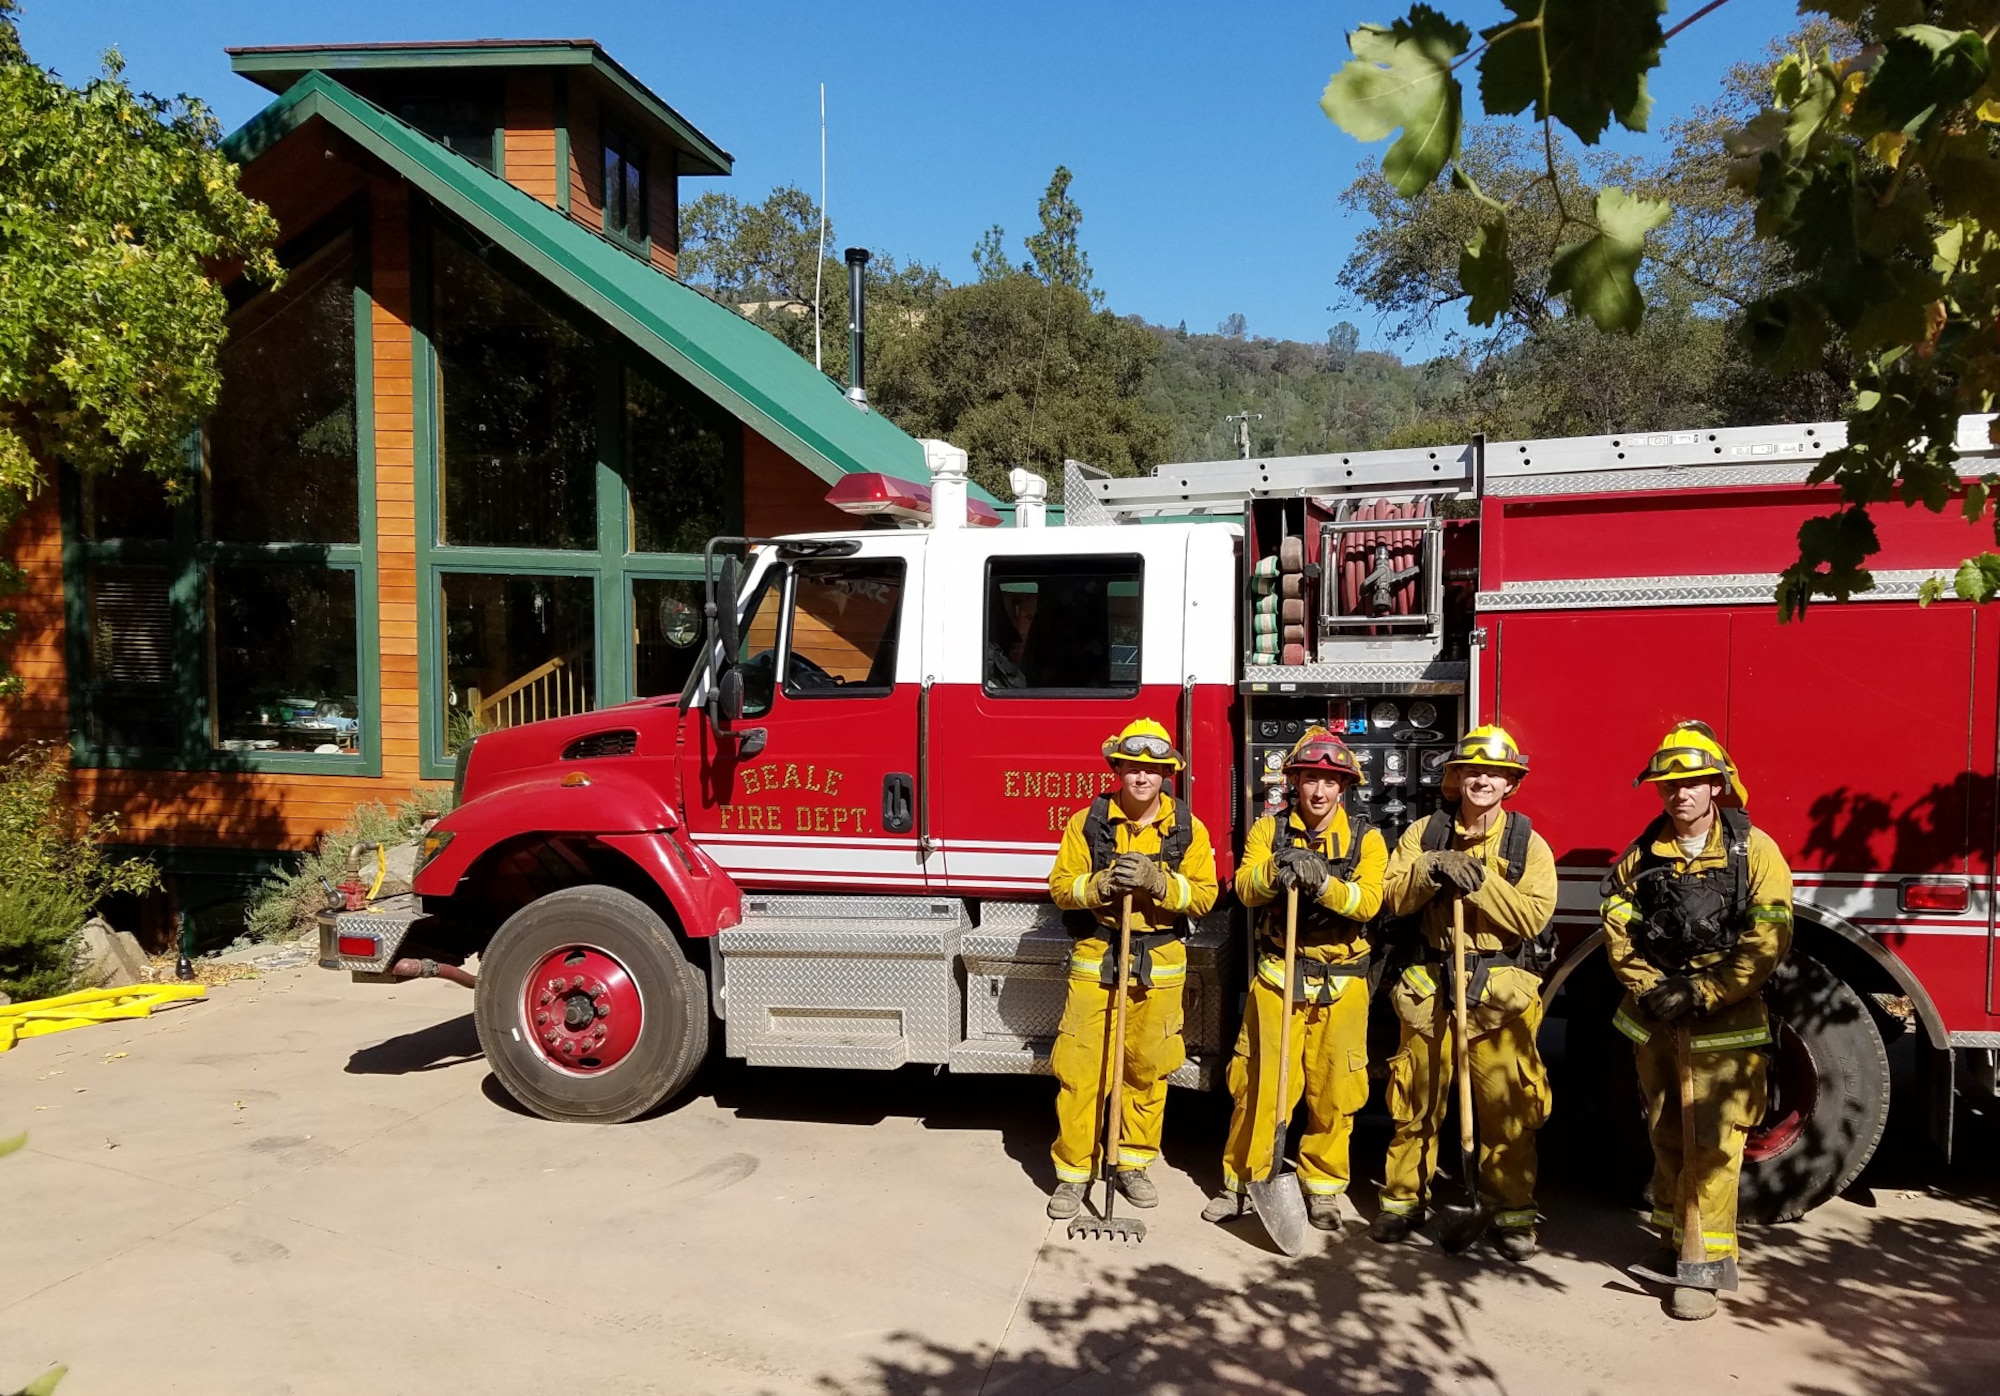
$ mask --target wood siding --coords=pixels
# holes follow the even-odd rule
[[[557,206],[558,179],[553,76],[547,71],[508,74],[504,96],[504,141],[503,168],[507,181],[551,207]]]
[[[593,232],[603,233],[602,157],[597,99],[586,83],[571,83],[568,91],[567,106],[570,135],[569,141],[570,217]]]
[[[16,633],[4,651],[8,665],[24,686],[19,698],[0,701],[0,755],[28,742],[69,741],[65,618],[62,581],[62,544],[58,491],[45,484],[5,535],[5,558],[26,573],[24,591],[0,600],[16,614]]]
[[[825,497],[831,486],[748,426],[744,426],[743,507],[745,533],[751,536],[777,536],[791,533],[848,529],[859,526],[859,520],[825,502]]]

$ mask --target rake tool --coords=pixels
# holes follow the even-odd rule
[[[1298,889],[1294,886],[1287,891],[1286,932],[1282,972],[1280,1045],[1271,1167],[1265,1179],[1249,1181],[1248,1192],[1253,1207],[1272,1240],[1287,1257],[1303,1254],[1310,1233],[1306,1204],[1295,1175],[1285,1169],[1285,1154],[1291,1111],[1288,1095],[1293,988],[1297,948]]]
[[[1101,1215],[1091,1216],[1087,1210],[1070,1219],[1067,1229],[1068,1237],[1139,1243],[1146,1238],[1146,1224],[1137,1218],[1115,1217],[1116,1169],[1122,1146],[1122,1099],[1125,1062],[1132,897],[1128,891],[1121,899],[1111,1055],[1103,1099],[1105,1111],[1099,1133],[1101,1154],[1100,1172],[1105,1184],[1105,1200]]]
[[[1481,1202],[1479,1191],[1469,1044],[1469,1017],[1466,994],[1466,936],[1463,898],[1453,897],[1454,1068],[1458,1091],[1462,1176],[1470,1204],[1441,1209],[1438,1231],[1438,1244],[1446,1253],[1459,1254],[1470,1249],[1485,1231],[1492,1213]]]

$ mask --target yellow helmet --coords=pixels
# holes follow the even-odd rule
[[[1162,766],[1175,771],[1184,769],[1185,760],[1174,747],[1165,727],[1150,718],[1141,718],[1130,723],[1120,732],[1105,741],[1102,750],[1107,762],[1127,761],[1142,764]]]
[[[1487,724],[1474,728],[1459,739],[1452,755],[1446,763],[1446,767],[1478,767],[1514,772],[1518,778],[1527,775],[1528,761],[1506,729],[1496,725]]]
[[[1723,781],[1726,787],[1717,800],[1722,805],[1739,808],[1747,806],[1747,790],[1733,761],[1707,724],[1697,721],[1685,721],[1676,724],[1663,738],[1634,784],[1680,780],[1708,775]]]

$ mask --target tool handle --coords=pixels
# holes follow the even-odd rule
[[[1281,976],[1281,1019],[1272,1156],[1268,1178],[1274,1181],[1280,1175],[1291,1114],[1288,1098],[1290,1045],[1297,942],[1298,888],[1287,888],[1286,927]]]
[[[1681,1241],[1677,1259],[1682,1262],[1706,1263],[1707,1253],[1699,1202],[1699,1181],[1694,1164],[1697,1148],[1697,1137],[1691,1054],[1691,1030],[1685,1019],[1675,1024],[1675,1049],[1680,1109],[1681,1155],[1679,1172]]]
[[[1108,1181],[1116,1170],[1122,1145],[1122,1100],[1125,1059],[1130,942],[1130,926],[1133,896],[1128,892],[1121,898],[1119,938],[1117,956],[1117,983],[1113,991],[1113,1011],[1114,1017],[1107,1098],[1106,1145],[1103,1173],[1107,1181],[1106,1215],[1108,1219],[1115,1189]]]
[[[1463,898],[1454,897],[1452,902],[1453,938],[1454,1032],[1454,1068],[1457,1079],[1460,1122],[1461,1148],[1466,1155],[1471,1155],[1475,1147],[1472,1087],[1469,1065],[1469,1022],[1466,992],[1466,938]],[[1468,1188],[1473,1180],[1467,1179]]]

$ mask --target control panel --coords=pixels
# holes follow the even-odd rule
[[[1460,695],[1439,695],[1342,697],[1254,696],[1248,700],[1245,807],[1254,817],[1284,809],[1287,800],[1283,763],[1292,746],[1313,724],[1329,726],[1356,753],[1367,782],[1347,792],[1348,808],[1380,829],[1392,846],[1407,825],[1438,807],[1445,766],[1460,730]]]

